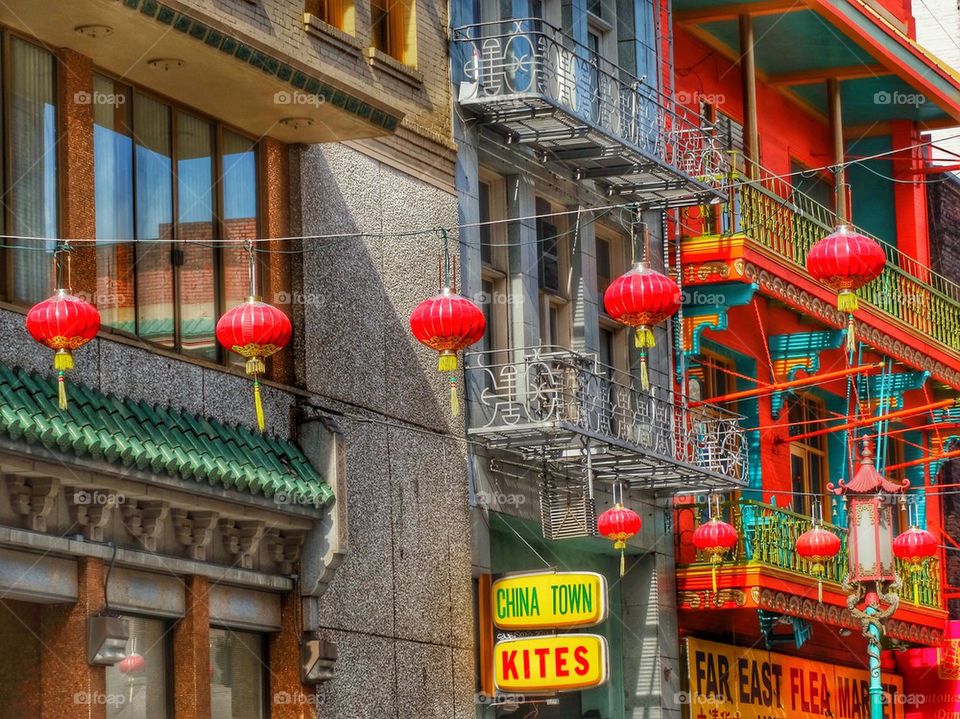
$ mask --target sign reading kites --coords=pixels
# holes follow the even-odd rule
[[[553,571],[509,575],[495,582],[492,587],[493,617],[494,625],[501,630],[523,632],[593,627],[604,621],[608,615],[606,578],[597,573],[557,572]],[[608,650],[605,637],[594,634],[569,632],[505,638],[494,645],[494,678],[498,690],[519,694],[549,693],[585,689],[603,684],[608,678]]]

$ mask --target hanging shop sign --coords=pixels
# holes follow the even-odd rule
[[[742,719],[810,719],[825,717],[836,719],[867,719],[870,715],[869,694],[870,677],[868,670],[847,667],[755,649],[747,649],[690,638],[686,641],[689,691],[682,698],[688,705],[690,719],[710,719],[714,717],[738,717]],[[884,691],[884,719],[904,719],[905,702],[902,677],[885,673],[881,675]]]
[[[494,649],[494,676],[496,687],[499,691],[515,694],[532,694],[579,690],[598,686],[606,682],[608,675],[608,649],[606,639],[600,635],[568,633],[509,639],[498,642]]]
[[[506,630],[536,630],[594,626],[604,621],[607,615],[607,589],[606,578],[601,574],[589,572],[537,572],[509,575],[494,582],[492,588],[492,615],[495,627]]]

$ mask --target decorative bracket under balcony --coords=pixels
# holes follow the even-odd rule
[[[701,354],[701,338],[704,330],[724,331],[729,327],[728,313],[732,307],[749,305],[757,289],[757,285],[750,283],[730,282],[713,285],[698,286],[684,290],[683,321],[683,330],[678,336],[688,369],[696,363],[696,357]],[[681,373],[683,369],[678,363],[677,372],[678,382],[683,383]]]
[[[862,376],[858,378],[858,393],[861,411],[866,416],[874,415],[883,403],[887,412],[903,409],[903,393],[910,390],[920,390],[932,374],[928,371],[914,371],[910,372],[889,373],[885,372],[876,375]]]
[[[609,192],[632,197],[655,206],[685,206],[721,202],[724,196],[718,189],[726,178],[726,157],[713,145],[710,129],[702,127],[699,118],[687,114],[657,90],[539,18],[526,18],[475,24],[454,29],[452,55],[460,105],[478,116],[482,122],[504,136],[507,143],[529,146],[536,157],[574,170],[575,179],[594,179],[606,186]]]
[[[829,330],[825,331],[776,335],[768,337],[768,344],[776,380],[780,382],[796,379],[796,373],[802,369],[812,374],[820,370],[820,353],[827,349],[837,349],[844,342],[845,330]],[[780,390],[771,394],[771,410],[774,417],[779,416],[784,403],[785,393]]]

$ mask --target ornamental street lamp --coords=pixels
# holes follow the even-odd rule
[[[869,692],[871,719],[883,719],[883,691],[881,682],[880,645],[885,620],[895,612],[899,603],[897,591],[902,583],[897,575],[893,545],[893,526],[892,507],[894,495],[898,495],[909,485],[905,479],[902,483],[888,481],[875,469],[871,447],[865,441],[859,468],[850,482],[839,480],[836,486],[828,483],[828,490],[843,498],[847,506],[848,554],[848,573],[843,582],[843,589],[848,592],[847,603],[848,609],[861,623],[864,635],[868,641],[870,684]]]

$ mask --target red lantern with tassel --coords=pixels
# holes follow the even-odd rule
[[[796,550],[799,556],[811,564],[811,568],[818,581],[818,602],[822,603],[822,583],[826,568],[826,563],[835,558],[839,552],[841,547],[840,539],[832,532],[824,528],[819,522],[815,522],[812,527],[801,535],[796,541]]]
[[[59,408],[63,410],[67,410],[68,404],[65,382],[65,372],[74,368],[74,360],[72,352],[91,341],[96,335],[100,327],[100,315],[93,305],[78,297],[72,295],[65,289],[58,289],[53,296],[33,306],[29,311],[26,318],[26,327],[33,339],[55,351],[54,360],[54,368],[57,372]]]
[[[738,542],[738,538],[736,530],[733,526],[715,516],[711,516],[708,522],[704,523],[697,527],[693,535],[693,541],[696,548],[710,557],[713,593],[717,593],[717,569],[722,562],[725,554],[736,546]]]
[[[935,536],[931,532],[912,525],[908,530],[898,535],[893,541],[893,551],[896,557],[908,564],[910,575],[912,579],[914,603],[919,604],[919,576],[928,560],[936,556],[938,549],[938,543]]]
[[[429,348],[439,352],[438,371],[449,373],[451,411],[454,417],[459,415],[459,402],[456,388],[457,352],[473,345],[482,338],[486,330],[486,319],[480,307],[470,300],[458,294],[452,278],[456,276],[456,265],[454,259],[452,273],[448,238],[445,230],[441,230],[443,254],[440,259],[443,268],[438,268],[438,274],[442,274],[440,293],[419,303],[409,318],[410,331],[419,342]]]
[[[143,656],[134,652],[128,655],[117,664],[117,668],[121,673],[130,675],[141,673],[145,667],[145,660]]]
[[[621,555],[620,562],[620,576],[624,576],[625,568],[625,554],[626,542],[640,531],[641,525],[641,518],[634,510],[627,508],[620,502],[616,502],[614,506],[602,513],[597,520],[598,531],[600,535],[614,542],[614,550],[620,550]]]
[[[218,321],[216,327],[216,337],[222,346],[246,359],[245,370],[247,375],[253,377],[254,401],[258,428],[263,431],[265,425],[259,378],[265,371],[265,359],[280,351],[290,342],[292,335],[292,326],[288,317],[279,309],[261,301],[256,295],[257,283],[255,253],[252,241],[247,242],[250,293],[247,300],[226,312]]]
[[[858,309],[857,290],[881,275],[886,263],[886,253],[878,242],[855,231],[847,225],[840,225],[834,232],[818,241],[807,254],[806,267],[812,277],[838,292],[837,308],[848,315],[847,352],[853,351],[855,345],[853,313]]]
[[[486,329],[486,319],[481,309],[470,300],[457,294],[448,287],[444,287],[439,294],[420,303],[414,310],[409,319],[410,328],[415,338],[424,345],[439,352],[438,371],[450,373],[451,405],[453,416],[459,415],[459,404],[456,389],[457,352],[474,344],[482,338]]]
[[[284,348],[291,341],[292,329],[290,320],[282,311],[251,296],[243,303],[226,312],[216,324],[216,335],[219,342],[227,349],[246,358],[245,372],[253,378],[256,415],[258,427],[261,431],[265,428],[259,378],[265,371],[265,359]]]
[[[635,328],[635,344],[640,350],[641,384],[644,390],[649,388],[647,365],[647,350],[656,346],[652,326],[658,324],[676,313],[681,303],[681,295],[679,287],[671,278],[650,268],[646,262],[637,262],[633,268],[613,281],[604,293],[604,304],[607,314],[616,321]]]

